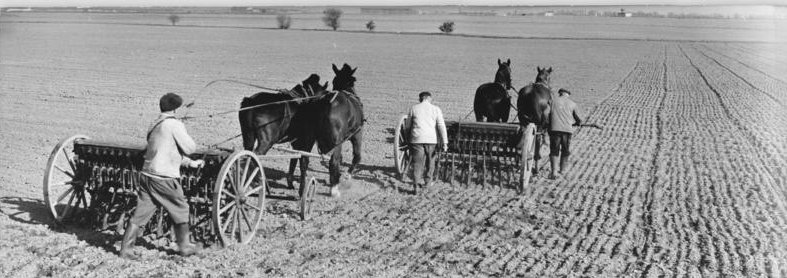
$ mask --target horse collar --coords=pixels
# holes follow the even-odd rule
[[[551,89],[551,86],[543,81],[540,81],[532,83],[535,84],[540,84],[550,89]]]

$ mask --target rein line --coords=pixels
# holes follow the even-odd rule
[[[280,104],[285,103],[297,103],[306,100],[324,97],[326,95],[321,95],[319,96],[314,96],[288,100],[274,102],[245,107],[238,109],[234,109],[215,113],[201,116],[196,116],[188,117],[188,116],[180,118],[180,120],[189,120],[203,118],[211,118],[215,116],[228,114],[252,109],[262,107]]]
[[[280,93],[288,91],[285,89],[270,88],[250,83],[236,80],[228,79],[218,79],[212,81],[208,83],[205,87],[208,87],[218,82],[226,82],[239,84],[248,86],[264,90],[270,91],[276,93]]]

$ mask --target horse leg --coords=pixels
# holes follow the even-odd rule
[[[533,175],[537,175],[538,173],[538,169],[539,165],[538,162],[541,158],[540,151],[543,138],[543,134],[537,134],[535,137],[535,141],[534,162],[534,166],[532,171]]]
[[[240,111],[239,114],[239,120],[241,128],[244,149],[250,151],[254,151],[254,146],[256,142],[256,133],[254,129],[249,122],[248,115],[251,111]]]
[[[340,193],[338,189],[338,185],[340,180],[341,173],[340,172],[340,168],[342,161],[342,145],[340,142],[334,149],[331,156],[329,166],[329,171],[331,191],[331,195],[335,197],[339,197]]]
[[[353,175],[356,173],[358,164],[360,163],[362,156],[362,152],[361,154],[362,147],[363,129],[361,129],[349,139],[352,144],[353,150],[353,158],[352,163],[348,171],[349,175]]]
[[[501,108],[501,112],[502,112],[500,116],[501,118],[501,122],[505,123],[508,122],[510,116],[511,104],[510,99],[503,101],[500,108]]]
[[[301,160],[299,158],[294,158],[290,160],[290,164],[287,179],[288,185],[290,189],[294,188],[293,182],[294,178],[295,169],[299,161],[300,160],[301,166],[300,169],[300,174],[301,190],[304,186],[307,173],[309,160],[304,156],[305,159]],[[311,138],[308,138],[304,140],[297,140],[292,142],[291,145],[293,149],[301,151],[311,151],[314,144],[315,140]]]
[[[309,157],[307,156],[301,156],[300,161],[300,172],[301,174],[300,179],[299,196],[303,197],[304,191],[306,185],[307,179],[307,174],[309,162]]]

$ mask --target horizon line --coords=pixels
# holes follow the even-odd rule
[[[787,7],[787,3],[783,4],[761,3],[739,3],[731,4],[727,3],[689,4],[594,4],[590,3],[581,5],[567,4],[543,5],[475,5],[449,4],[400,5],[392,4],[348,5],[313,5],[309,4],[299,5],[49,5],[5,6],[0,3],[0,8],[66,8],[70,7],[79,8],[109,7],[124,8],[172,7],[187,8],[213,8],[236,7],[372,7],[370,6],[379,7],[606,7],[633,6],[641,7],[656,6],[684,6],[701,7],[724,6],[760,6]]]

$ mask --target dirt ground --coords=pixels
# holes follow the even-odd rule
[[[787,107],[787,55],[780,44],[739,42],[712,43],[663,41],[499,39],[464,37],[218,28],[76,23],[3,17],[0,21],[0,140],[4,154],[0,160],[0,277],[102,277],[113,276],[152,277],[296,276],[339,277],[521,276],[532,277],[787,277]],[[138,245],[142,260],[126,261],[116,257],[120,235],[72,226],[54,226],[42,198],[42,173],[51,150],[63,138],[79,133],[114,142],[142,142],[148,122],[155,118],[158,96],[172,90],[197,103],[185,112],[195,116],[236,108],[241,97],[255,90],[231,85],[203,88],[211,80],[229,78],[280,88],[291,87],[314,71],[326,81],[332,80],[331,63],[357,65],[358,90],[368,112],[361,172],[341,183],[342,197],[330,199],[327,187],[319,186],[314,218],[300,222],[291,203],[271,202],[260,229],[250,244],[208,249],[199,256],[183,258],[173,254],[174,246],[165,240],[144,239]],[[526,85],[534,77],[536,65],[555,67],[554,85],[571,89],[589,121],[606,127],[602,130],[582,128],[573,136],[571,170],[557,180],[547,180],[543,170],[520,195],[514,189],[441,183],[415,195],[401,192],[410,186],[396,176],[392,158],[392,128],[422,90],[432,90],[447,119],[462,119],[470,110],[472,93],[479,84],[492,81],[497,57],[512,59],[515,87]],[[211,145],[239,133],[235,116],[185,123],[199,144]],[[310,165],[320,180],[326,179],[324,162],[314,161]],[[240,147],[237,139],[226,147]],[[265,162],[281,168],[282,162]]]

